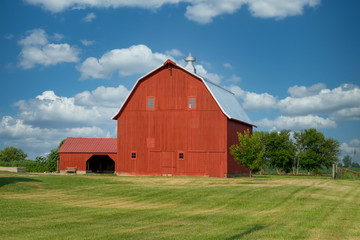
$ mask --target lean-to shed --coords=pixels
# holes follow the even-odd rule
[[[117,158],[116,153],[117,138],[80,138],[68,137],[65,141],[59,150],[60,160],[59,168],[62,173],[66,172],[70,168],[75,168],[78,174],[93,173],[114,173],[115,169],[115,163]]]

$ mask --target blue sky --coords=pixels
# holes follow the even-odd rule
[[[20,147],[32,158],[46,154],[67,137],[116,137],[116,121],[109,120],[117,111],[138,78],[161,64],[169,58],[181,65],[190,51],[197,59],[196,66],[198,73],[234,92],[258,130],[273,131],[288,129],[296,131],[313,127],[330,137],[340,141],[343,154],[353,154],[355,148],[360,154],[360,2],[356,0],[341,1],[301,0],[221,0],[138,0],[134,1],[116,0],[107,1],[93,0],[3,0],[0,4],[0,77],[2,86],[0,90],[0,149],[10,146]]]

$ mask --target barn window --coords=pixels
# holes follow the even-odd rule
[[[179,159],[184,159],[184,153],[179,153]]]
[[[131,154],[131,158],[134,159],[136,159],[136,152],[132,152]]]
[[[196,105],[196,98],[194,97],[189,97],[189,109],[195,109]]]
[[[147,102],[147,108],[150,109],[154,109],[154,97],[148,97]]]

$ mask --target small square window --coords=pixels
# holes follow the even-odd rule
[[[179,153],[179,159],[184,159],[184,153]]]
[[[154,109],[154,98],[153,97],[149,97],[147,103],[147,108],[150,109]]]
[[[131,158],[134,159],[136,158],[136,152],[132,152],[131,154]]]
[[[196,101],[195,97],[189,97],[189,107],[190,109],[194,109],[196,106]]]

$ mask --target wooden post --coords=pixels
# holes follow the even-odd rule
[[[59,172],[59,158],[57,161],[57,167],[56,172]]]
[[[332,167],[332,179],[335,180],[335,164],[333,164]]]
[[[336,164],[335,167],[335,178],[338,178],[338,164]]]

